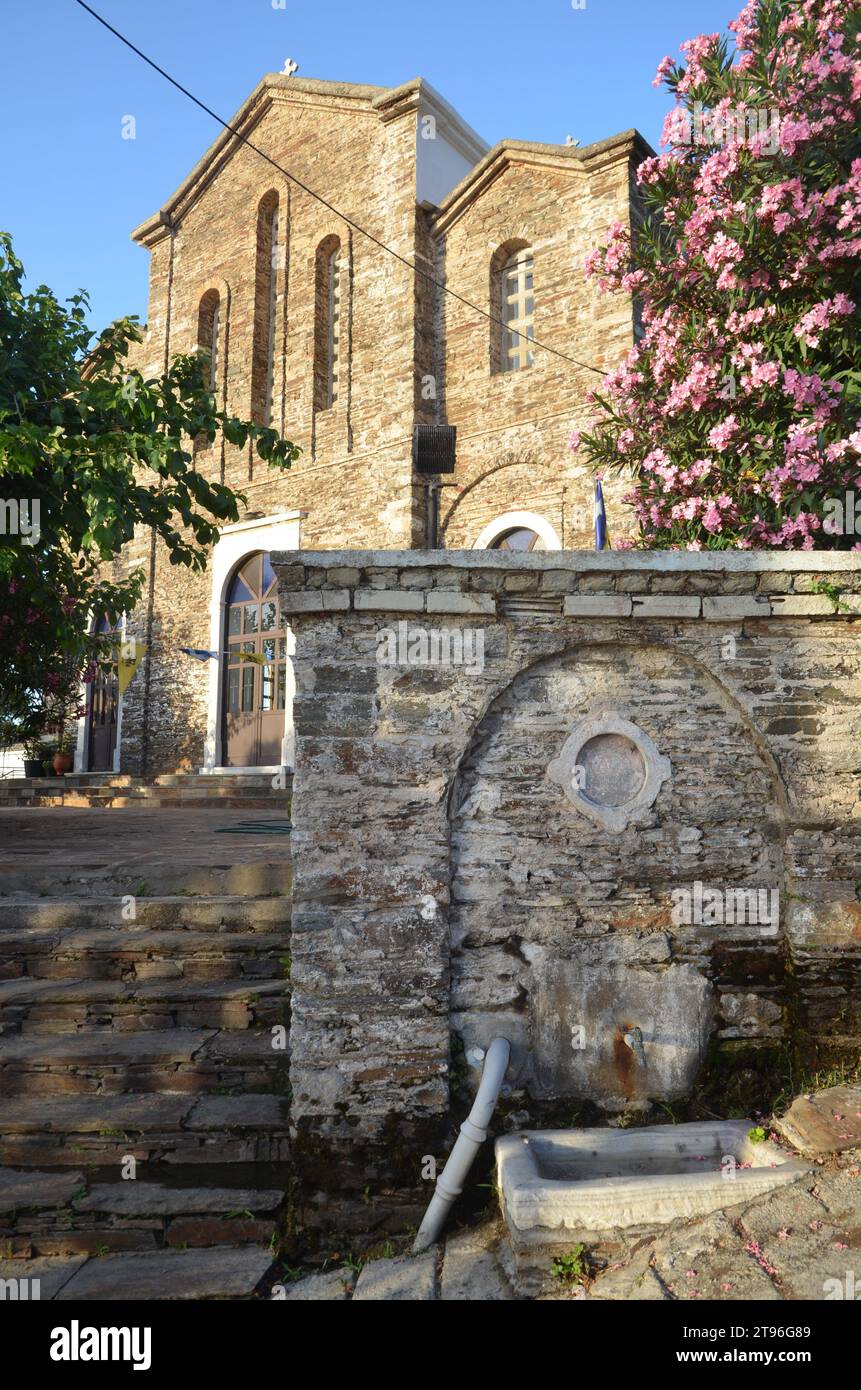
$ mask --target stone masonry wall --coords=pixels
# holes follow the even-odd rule
[[[413,423],[443,420],[459,426],[459,470],[441,491],[442,545],[471,547],[484,526],[512,508],[538,511],[567,546],[590,542],[592,482],[567,449],[568,435],[587,410],[586,392],[600,377],[541,351],[532,368],[516,373],[491,372],[489,321],[439,291],[265,163],[255,151],[227,137],[218,140],[166,206],[133,233],[152,258],[146,338],[130,359],[147,376],[163,371],[176,354],[197,350],[200,299],[213,291],[220,297],[215,392],[219,405],[243,417],[262,415],[260,310],[268,308],[267,218],[278,202],[272,424],[303,449],[297,464],[283,474],[219,440],[195,450],[195,467],[247,495],[242,520],[300,510],[300,546],[410,547],[425,543],[427,486],[411,472]],[[232,121],[258,148],[406,259],[490,313],[497,313],[488,278],[492,255],[512,237],[525,239],[535,251],[536,337],[601,370],[615,365],[632,343],[632,311],[628,296],[600,297],[582,275],[583,261],[611,221],[631,219],[631,172],[649,148],[634,131],[582,150],[512,142],[499,147],[437,209],[416,205],[416,135],[421,83],[390,89],[268,75]],[[178,653],[179,646],[209,647],[210,579],[171,567],[164,548],[143,534],[127,549],[123,562],[144,567],[147,590],[138,612],[128,615],[128,633],[145,643],[148,654],[123,703],[121,770],[151,774],[201,766],[206,724],[208,670]],[[341,366],[338,402],[323,410],[314,386],[316,250],[326,241],[340,244]],[[613,508],[623,483],[606,488],[613,530],[620,531]]]
[[[633,345],[632,304],[627,295],[602,295],[582,271],[588,253],[601,243],[611,222],[630,223],[632,215],[632,172],[650,150],[640,137],[633,131],[579,151],[513,142],[494,166],[494,176],[458,198],[457,193],[432,221],[438,278],[498,318],[501,306],[491,294],[490,261],[509,243],[531,247],[534,262],[535,338],[564,356],[536,348],[532,367],[513,372],[492,370],[491,345],[498,330],[450,296],[438,295],[439,418],[458,426],[458,468],[443,493],[440,544],[449,549],[471,548],[485,524],[511,509],[535,511],[551,523],[564,549],[593,544],[592,477],[567,447],[571,428],[585,426],[592,413],[586,396]],[[612,509],[627,485],[613,478],[607,484],[607,503]]]
[[[446,553],[318,553],[279,557],[282,597],[297,632],[292,1081],[298,1150],[375,1154],[382,1168],[408,1167],[449,1121],[450,1034],[478,1077],[475,1050],[500,1032],[514,1043],[513,1104],[529,1109],[546,1098],[600,1099],[605,1078],[560,1070],[565,1053],[548,1051],[550,985],[572,992],[584,972],[611,1001],[633,987],[657,997],[674,981],[698,981],[706,1041],[685,1084],[719,1066],[761,1066],[783,1045],[844,1056],[859,1040],[860,919],[861,560],[842,554]],[[613,709],[646,733],[673,769],[652,803],[622,833],[603,828],[571,805],[546,772],[578,720]],[[674,921],[672,892],[698,882],[708,888],[769,887],[781,895],[775,924]],[[387,660],[401,623],[412,642],[423,633],[482,633],[484,661],[458,665]],[[622,1078],[622,1105],[649,1100],[649,1081],[629,1087]]]
[[[134,235],[152,254],[147,337],[132,359],[144,374],[155,374],[177,354],[196,350],[200,298],[213,287],[220,295],[216,396],[220,406],[246,419],[256,410],[254,305],[260,303],[257,246],[259,204],[277,194],[279,211],[275,322],[275,373],[272,424],[304,451],[290,471],[271,470],[250,452],[216,443],[196,451],[195,467],[246,494],[244,518],[302,510],[301,544],[408,545],[413,543],[411,444],[413,413],[414,318],[411,298],[413,275],[405,266],[395,270],[389,256],[282,176],[248,147],[208,155],[170,205]],[[260,149],[408,259],[414,256],[416,228],[415,179],[416,110],[408,100],[385,111],[385,120],[373,103],[386,89],[333,83],[297,82],[275,76],[260,84],[240,123]],[[149,641],[150,667],[131,686],[123,717],[123,771],[159,772],[201,765],[206,719],[207,669],[177,653],[180,646],[209,647],[210,578],[178,571],[159,544],[151,555],[148,536],[128,549],[128,562],[144,560],[148,588],[141,610],[129,618],[129,633]],[[339,398],[333,408],[321,410],[314,399],[315,260],[317,247],[329,236],[341,243],[341,366]]]

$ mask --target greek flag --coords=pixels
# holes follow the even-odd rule
[[[603,550],[608,545],[606,517],[601,481],[596,479],[593,511],[595,535],[595,550]]]
[[[201,661],[213,659],[217,660],[219,656],[218,652],[205,649],[189,648],[184,647],[179,649],[182,653]]]

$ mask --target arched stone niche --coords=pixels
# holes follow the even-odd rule
[[[746,998],[765,1017],[780,996],[780,933],[769,926],[720,926],[673,920],[674,891],[702,883],[724,886],[783,883],[780,814],[773,770],[754,728],[707,669],[678,650],[649,643],[581,644],[533,664],[499,694],[478,723],[453,785],[450,806],[451,1028],[462,1037],[468,1064],[500,1034],[511,1040],[515,1064],[508,1080],[525,1104],[587,1098],[610,1111],[690,1095],[719,1022],[718,997],[744,962]],[[641,1032],[647,1065],[643,1066],[624,1039]]]

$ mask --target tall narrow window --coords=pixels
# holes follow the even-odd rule
[[[316,266],[315,349],[315,405],[320,411],[334,406],[339,397],[341,358],[341,247],[337,238],[328,238],[318,247]]]
[[[334,405],[338,398],[340,363],[340,248],[336,248],[330,256],[328,270],[329,295],[328,356],[327,368],[328,405]]]
[[[505,371],[515,371],[533,364],[534,313],[533,260],[531,250],[523,248],[510,257],[502,269],[501,282],[501,315],[504,325],[503,350],[501,368]]]
[[[198,317],[198,348],[208,355],[209,365],[208,384],[211,391],[216,391],[218,375],[218,353],[220,298],[217,290],[210,290],[201,298]]]
[[[278,194],[270,190],[259,203],[257,219],[254,306],[251,376],[251,418],[255,424],[269,425],[272,415],[275,372],[275,349],[279,216]]]
[[[276,307],[278,240],[278,208],[276,204],[272,211],[270,225],[270,262],[268,318],[266,411],[266,425],[271,422],[274,386],[275,350],[275,313]]]

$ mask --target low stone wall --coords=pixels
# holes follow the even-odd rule
[[[468,552],[310,552],[275,557],[285,610],[296,632],[292,1088],[299,1155],[325,1154],[329,1174],[339,1151],[357,1170],[418,1178],[421,1154],[435,1152],[448,1124],[451,1074],[476,1080],[484,1046],[500,1033],[513,1043],[508,1103],[529,1116],[546,1104],[590,1100],[607,1112],[674,1100],[718,1075],[725,1093],[765,1073],[789,1042],[806,1055],[843,1055],[861,1039],[859,864],[861,860],[861,556],[846,553]]]

